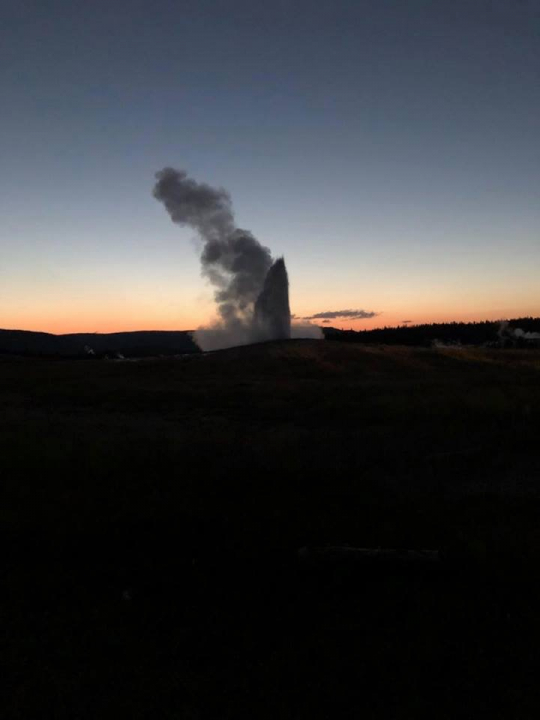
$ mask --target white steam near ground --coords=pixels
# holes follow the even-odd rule
[[[508,321],[501,321],[498,332],[499,339],[524,340],[531,341],[540,340],[540,333],[536,332],[529,332],[525,331],[520,328],[514,328],[510,326]]]
[[[196,341],[203,350],[211,350],[256,342],[294,337],[311,337],[322,338],[322,331],[316,325],[291,323],[288,288],[288,275],[283,257],[274,259],[269,249],[261,244],[249,231],[238,228],[235,223],[231,199],[226,190],[199,183],[188,177],[185,171],[167,167],[156,173],[157,181],[153,190],[153,196],[164,204],[173,222],[194,229],[204,243],[201,258],[201,272],[215,288],[215,300],[219,317],[213,324],[198,329],[195,334]]]

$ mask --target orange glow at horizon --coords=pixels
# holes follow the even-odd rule
[[[139,309],[129,312],[125,308],[114,308],[107,312],[103,308],[83,311],[79,308],[66,309],[62,314],[43,311],[38,313],[29,309],[21,309],[17,312],[10,313],[10,318],[0,319],[0,328],[5,329],[27,330],[57,334],[82,333],[106,333],[151,330],[193,330],[210,323],[215,316],[205,308],[199,313],[189,315],[179,312],[177,308],[167,308],[167,312],[157,312],[155,307],[144,312]],[[384,327],[393,327],[401,325],[408,319],[411,325],[428,323],[461,322],[469,322],[506,319],[540,315],[540,306],[504,308],[487,311],[454,311],[449,310],[435,312],[423,311],[418,307],[413,312],[384,311],[372,318],[357,320],[346,318],[336,318],[324,323],[320,320],[311,323],[325,327],[335,327],[339,329],[366,330]],[[301,324],[305,321],[298,317],[295,321]]]
[[[396,327],[404,324],[411,325],[417,325],[437,323],[495,321],[523,317],[540,317],[540,305],[539,307],[526,309],[511,308],[488,311],[463,311],[454,313],[450,311],[433,313],[428,312],[422,313],[417,310],[412,313],[399,313],[395,312],[382,313],[373,318],[358,320],[353,320],[346,318],[331,319],[327,324],[320,321],[322,327],[334,327],[338,329],[360,331],[388,327]]]
[[[156,306],[145,308],[136,307],[131,311],[124,306],[105,308],[101,302],[99,306],[91,308],[76,306],[53,312],[52,308],[42,309],[39,313],[29,308],[22,308],[10,313],[9,317],[0,316],[0,328],[9,329],[26,330],[56,334],[83,333],[106,333],[151,330],[193,330],[207,322],[212,317],[203,307],[199,314],[182,312],[176,307],[156,308]]]

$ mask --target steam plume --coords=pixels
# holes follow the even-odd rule
[[[204,243],[201,255],[202,273],[214,286],[219,319],[213,326],[197,330],[196,340],[203,349],[214,349],[253,342],[290,337],[290,317],[287,273],[283,258],[274,261],[268,248],[260,244],[250,232],[236,227],[230,195],[222,188],[217,189],[189,178],[186,172],[168,167],[156,173],[153,195],[164,204],[173,222],[194,228]]]

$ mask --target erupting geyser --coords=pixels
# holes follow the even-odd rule
[[[274,339],[286,339],[291,337],[291,319],[289,303],[287,270],[283,258],[278,258],[267,272],[263,288],[256,300],[254,311],[254,331],[264,339],[270,337]]]
[[[203,183],[198,183],[187,176],[186,172],[167,167],[155,174],[157,181],[153,191],[154,197],[163,202],[173,222],[194,228],[204,242],[201,258],[202,272],[216,288],[215,297],[220,318],[214,325],[196,331],[196,341],[205,350],[275,339],[288,339],[291,334],[291,319],[289,306],[287,273],[283,257],[273,261],[270,250],[260,244],[250,232],[236,227],[229,194],[223,189],[217,189]]]

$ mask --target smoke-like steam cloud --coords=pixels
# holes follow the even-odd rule
[[[250,232],[236,227],[230,195],[223,189],[196,182],[187,176],[186,172],[167,167],[157,173],[153,196],[164,204],[172,220],[179,225],[192,227],[205,243],[201,254],[202,273],[216,287],[215,295],[219,316],[218,322],[211,327],[199,329],[196,333],[196,340],[203,349],[215,349],[265,340],[290,338],[291,324],[288,294],[288,277],[283,257],[274,262],[269,248],[260,244]]]

